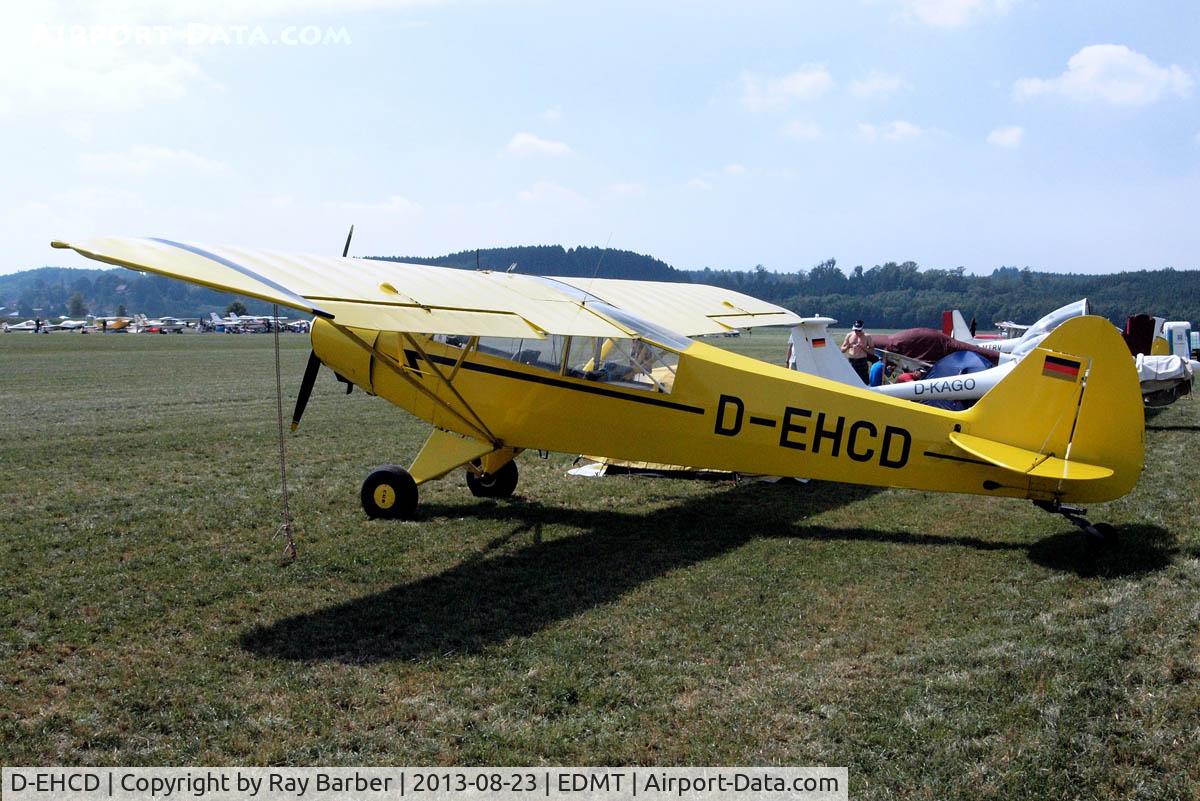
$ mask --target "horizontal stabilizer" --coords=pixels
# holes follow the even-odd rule
[[[1113,469],[1084,463],[1070,461],[1034,451],[959,432],[953,432],[949,434],[951,442],[969,454],[1001,468],[1038,478],[1082,481],[1108,478],[1114,474]]]

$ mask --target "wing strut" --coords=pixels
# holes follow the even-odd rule
[[[417,352],[420,357],[438,378],[454,395],[475,420],[481,429],[487,432],[489,441],[498,442],[479,416],[453,385],[452,381],[443,374],[438,366],[430,359],[411,333],[405,332],[404,336],[409,343]],[[455,366],[455,373],[467,355],[465,348]],[[475,342],[479,341],[475,337]]]
[[[489,442],[497,448],[503,447],[502,441],[494,435],[478,415],[446,378],[426,356],[408,333],[406,336],[439,381],[448,387],[469,412],[474,421],[464,415],[410,374],[407,369],[393,358],[357,335],[354,330],[333,320],[326,321],[361,348],[369,353],[395,374],[404,380],[443,409],[457,418],[480,439]]]

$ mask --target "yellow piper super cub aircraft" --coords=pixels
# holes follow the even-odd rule
[[[297,401],[294,430],[322,363],[342,380],[386,399],[433,425],[431,436],[408,469],[384,464],[362,483],[361,504],[371,518],[409,518],[418,506],[418,486],[465,466],[468,486],[476,496],[503,497],[513,493],[518,477],[514,456],[523,449],[594,454],[620,459],[882,486],[1030,499],[1102,540],[1112,535],[1111,525],[1089,523],[1075,503],[1111,500],[1129,492],[1139,479],[1143,458],[1143,411],[1136,373],[1120,334],[1103,318],[1086,316],[1066,321],[972,408],[958,413],[895,398],[732,353],[686,337],[757,326],[794,324],[799,319],[786,309],[717,287],[627,280],[559,278],[199,245],[152,238],[99,238],[76,244],[53,242],[92,259],[254,297],[316,315],[310,335],[313,349]]]

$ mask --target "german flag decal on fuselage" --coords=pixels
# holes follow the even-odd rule
[[[1072,381],[1077,380],[1081,365],[1080,361],[1050,355],[1046,355],[1042,375]]]

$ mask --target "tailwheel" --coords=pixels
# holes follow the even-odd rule
[[[493,473],[477,473],[469,467],[466,474],[467,485],[474,496],[490,498],[503,498],[512,496],[518,482],[518,470],[515,461],[509,461]],[[479,462],[477,461],[473,463],[478,470]]]
[[[1090,537],[1104,545],[1111,545],[1115,543],[1117,536],[1116,529],[1110,524],[1103,522],[1091,524],[1083,528],[1084,532]]]
[[[1034,501],[1035,505],[1049,512],[1061,515],[1078,528],[1091,540],[1097,544],[1107,546],[1115,544],[1117,537],[1117,529],[1107,522],[1092,523],[1086,518],[1087,510],[1080,507],[1066,505],[1054,499],[1054,501]]]
[[[372,471],[363,483],[360,494],[361,504],[368,517],[375,519],[399,519],[412,517],[417,505],[418,497],[417,485],[407,470],[399,466],[388,464],[379,467]]]

